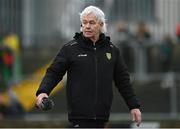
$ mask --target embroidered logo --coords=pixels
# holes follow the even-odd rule
[[[88,55],[86,54],[79,54],[78,57],[86,57]]]
[[[111,56],[112,58],[111,53],[106,53],[106,56],[108,60],[111,60]]]
[[[80,126],[78,124],[73,127],[75,128],[79,128]]]

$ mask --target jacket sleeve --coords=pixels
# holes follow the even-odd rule
[[[36,93],[36,97],[37,96],[41,93],[47,93],[49,95],[50,93],[53,89],[62,79],[65,74],[68,67],[67,50],[66,46],[64,46],[59,52],[49,67],[47,68],[45,76],[43,78],[39,88]]]
[[[130,81],[130,76],[126,66],[123,60],[121,55],[120,54],[119,49],[115,48],[116,57],[114,73],[114,81],[117,88],[119,92],[120,92],[124,99],[126,103],[130,110],[136,108],[140,108],[140,105],[135,94],[131,84]]]

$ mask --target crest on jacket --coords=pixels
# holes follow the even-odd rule
[[[112,58],[111,53],[106,53],[106,56],[108,60],[111,60],[111,56]]]

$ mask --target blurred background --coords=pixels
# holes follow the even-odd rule
[[[44,112],[35,108],[35,93],[44,74],[47,67],[59,50],[63,44],[71,40],[75,32],[79,32],[80,28],[80,23],[79,14],[87,5],[94,5],[100,7],[106,15],[108,27],[108,31],[107,35],[111,36],[111,40],[120,49],[131,74],[131,80],[142,105],[143,119],[142,127],[154,127],[158,128],[165,127],[180,127],[180,49],[180,0],[0,0],[0,123],[0,127],[70,127],[67,118],[67,111],[65,91],[66,78],[65,77],[54,90],[50,97],[55,101],[55,107],[50,111]],[[114,97],[110,121],[107,127],[127,127],[135,128],[135,126],[131,121],[128,109],[117,90],[114,87]]]

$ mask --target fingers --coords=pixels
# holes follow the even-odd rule
[[[48,98],[48,95],[46,93],[42,93],[38,95],[36,99],[36,107],[40,108],[42,103],[42,100],[44,97]]]
[[[141,123],[141,114],[137,113],[135,113],[135,121],[138,127],[139,127],[140,123]]]
[[[136,117],[134,113],[132,113],[132,121],[136,122],[134,121],[136,120],[135,117]]]
[[[139,128],[140,125],[142,120],[141,115],[141,113],[139,109],[132,109],[131,111],[132,119],[136,124]]]

